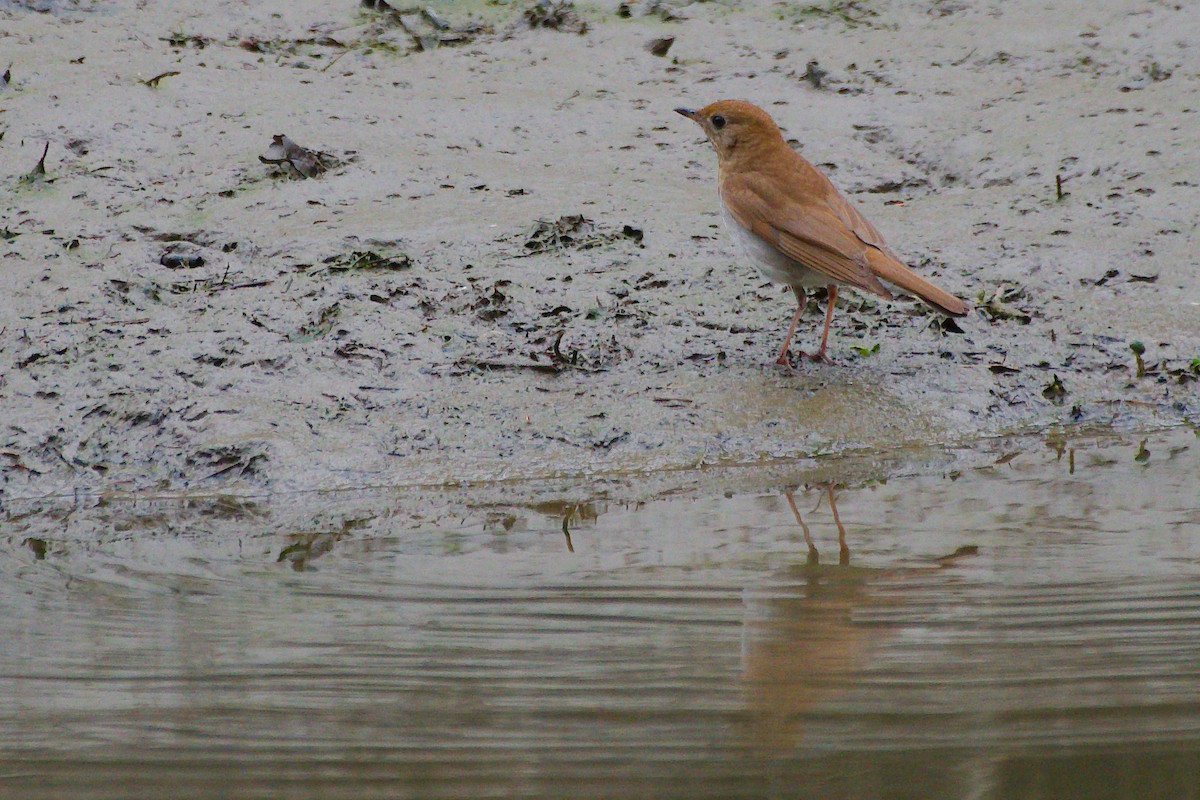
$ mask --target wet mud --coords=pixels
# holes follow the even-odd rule
[[[977,439],[1068,426],[1152,427],[1198,420],[1200,290],[1194,275],[1198,55],[1184,34],[1195,12],[1167,4],[866,2],[794,5],[764,3],[452,4],[422,8],[308,1],[279,3],[0,2],[0,60],[8,71],[0,96],[0,493],[9,500],[66,493],[162,492],[236,495],[342,487],[624,475],[938,446],[961,449]],[[797,146],[854,198],[913,267],[976,305],[953,325],[911,301],[888,303],[843,292],[834,321],[831,365],[805,365],[794,375],[768,367],[791,312],[787,289],[763,283],[720,231],[713,153],[672,107],[738,96],[768,107]],[[797,346],[816,336],[821,300],[814,300]]]

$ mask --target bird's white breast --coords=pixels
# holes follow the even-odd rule
[[[750,258],[761,274],[773,282],[809,288],[821,287],[829,283],[829,279],[793,260],[769,243],[739,224],[722,202],[723,220],[724,226],[729,235]]]

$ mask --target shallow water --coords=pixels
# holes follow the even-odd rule
[[[87,501],[8,513],[0,547],[0,793],[1,797],[597,797],[1200,798],[1200,440],[1188,428],[1141,437],[1070,437],[995,443],[985,465],[941,454],[914,470],[779,469],[764,478],[718,473],[736,492],[695,491],[641,503],[576,500],[585,486],[562,491],[572,501],[474,502],[471,490],[382,491],[250,500]]]

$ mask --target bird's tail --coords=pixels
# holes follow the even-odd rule
[[[918,275],[894,258],[879,250],[868,248],[867,259],[871,269],[880,280],[908,294],[915,295],[939,311],[950,316],[962,316],[968,313],[969,307],[964,301]]]

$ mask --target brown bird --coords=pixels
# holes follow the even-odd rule
[[[914,295],[946,315],[961,316],[969,311],[966,303],[911,271],[890,249],[879,232],[821,171],[788,146],[774,120],[759,107],[741,100],[721,100],[698,110],[679,108],[674,110],[699,124],[718,155],[718,180],[726,227],[767,279],[791,286],[799,303],[775,363],[789,366],[788,347],[806,303],[806,288],[827,287],[828,299],[820,348],[808,357],[826,361],[827,340],[839,283],[892,300],[894,291]]]

